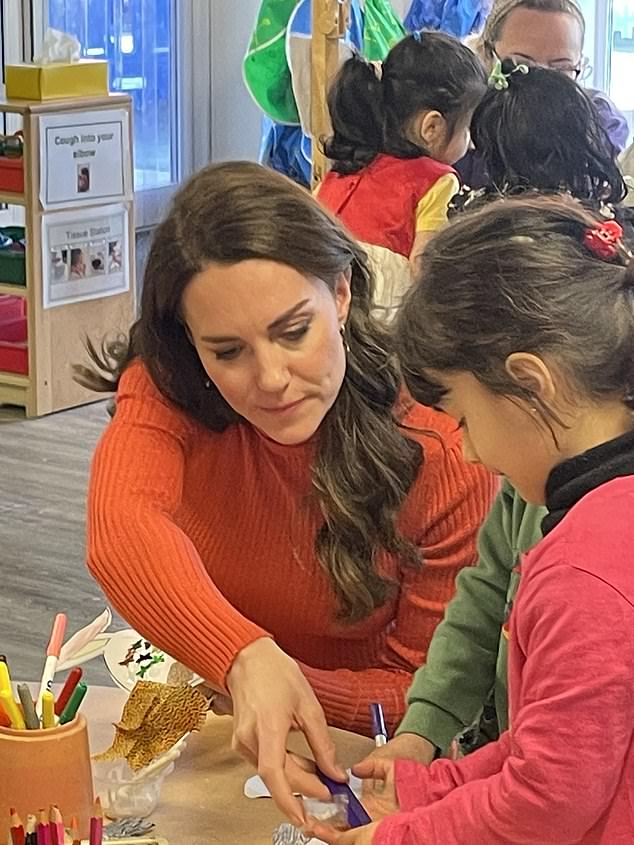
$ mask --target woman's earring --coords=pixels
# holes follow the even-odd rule
[[[210,379],[206,379],[208,380],[205,380],[204,385],[205,389],[209,390],[212,386],[212,383]]]
[[[350,347],[347,340],[345,323],[340,324],[340,333],[344,347],[346,353],[350,353]]]

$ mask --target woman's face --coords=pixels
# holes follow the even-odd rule
[[[503,25],[498,41],[493,46],[496,54],[501,60],[510,58],[519,63],[523,62],[561,71],[575,79],[582,60],[583,34],[579,21],[572,15],[561,12],[547,12],[523,8],[517,8],[510,13]]]
[[[340,331],[348,315],[351,293],[347,274],[341,273],[333,292],[319,279],[306,277],[287,265],[263,259],[251,259],[230,265],[212,264],[192,279],[183,295],[182,305],[185,322],[206,373],[232,408],[272,440],[287,445],[299,444],[311,438],[336,399],[343,381],[346,365],[345,350]]]

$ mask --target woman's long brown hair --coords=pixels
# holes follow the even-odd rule
[[[221,431],[230,425],[244,423],[211,383],[187,335],[180,311],[183,292],[192,278],[211,263],[230,264],[256,258],[280,262],[309,277],[319,277],[332,291],[341,272],[351,271],[352,300],[346,330],[348,351],[346,376],[337,399],[320,427],[318,452],[312,469],[312,484],[325,521],[316,538],[316,552],[338,599],[341,618],[350,622],[365,618],[386,601],[396,587],[378,571],[378,556],[383,552],[398,555],[406,566],[419,564],[418,553],[397,529],[397,517],[423,460],[420,447],[400,431],[393,409],[401,388],[400,369],[389,347],[386,331],[371,315],[371,281],[364,252],[335,219],[304,190],[281,175],[249,162],[233,162],[206,167],[179,191],[164,222],[156,229],[144,277],[140,317],[127,337],[102,343],[99,349],[88,345],[95,368],[77,367],[77,378],[90,389],[113,391],[129,361],[140,356],[158,389],[166,398],[212,430]]]

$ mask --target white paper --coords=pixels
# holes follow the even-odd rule
[[[110,296],[128,291],[130,286],[130,269],[128,235],[128,212],[126,206],[119,204],[78,211],[42,215],[43,308],[47,308]]]
[[[107,607],[96,619],[73,634],[63,645],[60,651],[56,671],[61,671],[64,664],[72,661],[76,654],[83,650],[87,646],[94,641],[97,636],[105,631],[110,625],[112,621],[112,612]]]
[[[92,111],[41,116],[39,120],[40,132],[40,200],[44,210],[122,200],[131,197],[128,113],[122,109]]]
[[[270,792],[259,775],[255,775],[246,780],[244,787],[244,795],[248,798],[252,799],[261,798],[271,798]],[[352,791],[360,801],[362,797],[362,780],[351,773],[351,770],[347,770],[348,779],[348,783]]]

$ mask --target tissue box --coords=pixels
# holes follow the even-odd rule
[[[50,99],[76,97],[102,96],[108,94],[108,61],[84,59],[77,62],[67,63],[53,63],[44,65],[26,64],[5,65],[5,80],[6,98],[11,99],[44,100]]]

